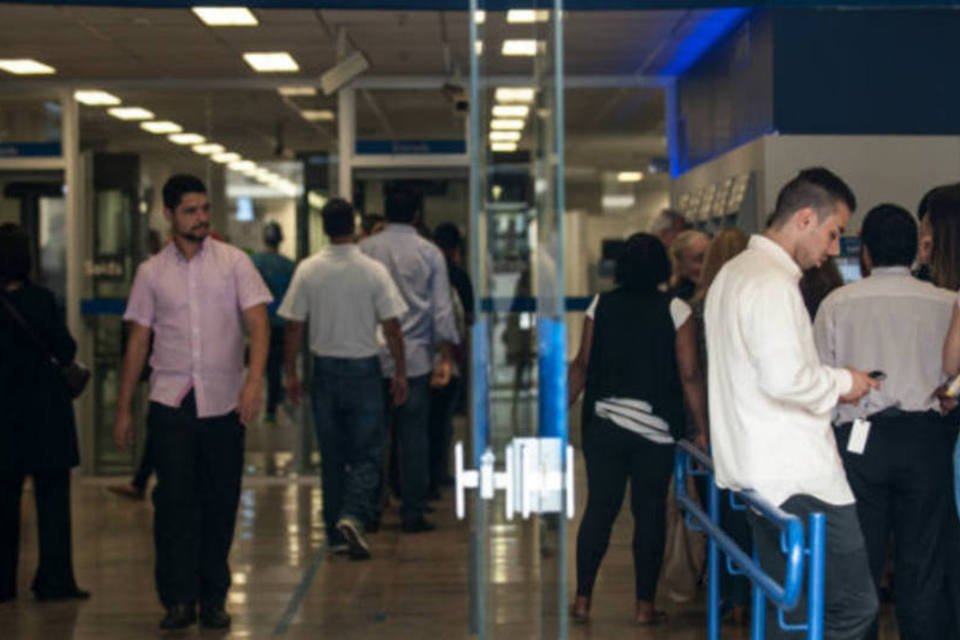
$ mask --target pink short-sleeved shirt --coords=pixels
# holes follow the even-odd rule
[[[177,408],[192,387],[195,393],[199,418],[225,415],[236,408],[243,382],[244,327],[242,311],[256,305],[271,303],[272,296],[249,257],[239,249],[208,237],[193,258],[188,261],[172,242],[139,267],[129,298],[124,319],[154,330],[154,340],[150,364],[152,369],[149,400]]]

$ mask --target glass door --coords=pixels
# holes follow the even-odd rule
[[[542,3],[520,12],[486,11],[485,0],[471,0],[469,29],[471,44],[469,146],[471,179],[470,264],[477,290],[476,321],[472,332],[471,438],[458,453],[458,492],[468,496],[461,509],[470,518],[471,634],[480,637],[567,637],[567,525],[572,512],[572,456],[568,455],[563,234],[564,200],[562,46],[562,2]]]

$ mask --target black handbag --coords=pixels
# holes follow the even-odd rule
[[[4,294],[0,298],[10,315],[21,327],[43,354],[50,364],[58,370],[63,378],[70,397],[74,399],[80,396],[88,384],[91,377],[91,370],[83,364],[75,360],[67,364],[63,364],[52,353]]]

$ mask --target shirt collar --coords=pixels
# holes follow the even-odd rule
[[[166,249],[169,255],[182,262],[189,262],[179,249],[172,238],[168,243]],[[197,252],[194,256],[194,258],[198,258],[205,253],[205,250],[211,239],[209,235],[201,241],[200,246]]]
[[[416,234],[417,232],[416,228],[412,224],[394,223],[388,223],[384,230],[399,233]]]
[[[756,234],[751,236],[749,243],[749,248],[763,252],[771,258],[789,274],[799,281],[802,276],[802,272],[799,266],[781,245],[762,235]]]
[[[329,244],[324,249],[325,252],[332,256],[339,257],[343,257],[355,254],[355,253],[359,252],[359,248],[356,243],[351,243],[347,244]]]
[[[871,276],[909,276],[911,275],[909,267],[905,266],[885,266],[881,267],[876,267],[872,269]]]

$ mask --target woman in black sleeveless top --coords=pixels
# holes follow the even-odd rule
[[[598,296],[587,312],[580,350],[569,371],[569,390],[572,403],[585,388],[582,421],[582,437],[588,484],[588,501],[577,539],[577,596],[570,613],[576,620],[587,620],[597,571],[608,546],[612,526],[620,510],[628,479],[631,486],[631,509],[635,524],[633,540],[636,601],[635,621],[643,626],[661,621],[665,614],[654,609],[653,602],[664,549],[666,494],[673,465],[674,439],[682,437],[685,427],[684,399],[700,434],[698,441],[706,438],[706,406],[704,388],[698,365],[695,322],[687,303],[661,292],[658,287],[670,277],[670,264],[664,247],[655,236],[640,233],[629,237],[615,269],[616,289]]]

